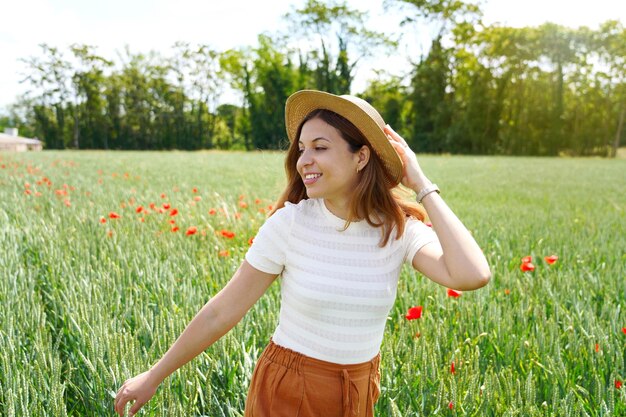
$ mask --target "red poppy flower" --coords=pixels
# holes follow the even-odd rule
[[[622,385],[622,382],[616,379],[615,382],[615,388],[617,389],[621,389]]]
[[[422,315],[423,307],[421,306],[415,306],[417,307],[413,307],[409,308],[407,313],[404,317],[408,320],[420,319]]]
[[[159,196],[163,199],[167,198],[166,197],[166,194],[164,193],[163,193]]]
[[[144,210],[143,206],[139,205],[141,206],[137,206],[135,210],[137,212],[135,213],[140,213]]]
[[[532,257],[530,256],[525,256],[527,257],[523,257],[521,261],[523,263],[531,263],[532,261]]]
[[[508,288],[504,290],[505,295],[509,295],[511,291],[510,292],[510,288],[509,290]]]
[[[447,295],[450,297],[458,298],[459,297],[463,294],[461,293],[463,292],[452,289],[447,289]]]
[[[226,230],[221,230],[221,232],[220,232],[222,236],[230,239],[234,238],[235,234],[236,233]]]
[[[172,219],[168,222],[173,225],[175,224],[175,220]]]
[[[171,216],[176,216],[178,214],[178,210],[175,208],[171,210],[169,214]]]
[[[454,406],[453,402],[451,401],[448,406],[450,410],[451,409],[452,410]]]
[[[169,210],[171,206],[169,203],[163,203],[162,207],[166,210]]]
[[[255,204],[260,204],[262,203],[261,199],[257,198],[255,200]]]
[[[117,219],[121,217],[120,215],[115,212],[110,212],[109,214],[109,218],[113,219]]]
[[[544,260],[549,264],[553,264],[557,262],[558,258],[558,256],[554,255],[550,255],[552,256],[548,256],[544,257]]]
[[[197,233],[197,227],[193,226],[192,226],[187,229],[186,234],[188,236],[193,235]]]
[[[29,189],[26,189],[24,192],[25,194],[29,195],[33,192]]]
[[[101,222],[99,223],[104,223],[102,224],[106,223],[107,220],[106,219],[104,216],[101,216],[99,221]]]
[[[203,200],[202,199],[202,197],[200,196],[195,196],[194,199],[196,202],[199,201]]]
[[[455,374],[455,365],[454,361],[452,361],[450,366],[450,370],[451,374]]]
[[[228,250],[222,250],[218,252],[218,256],[221,257],[228,257],[230,254]]]
[[[198,189],[194,187],[192,190],[192,193],[197,193],[198,191]]]
[[[212,208],[211,208],[208,213],[211,215],[215,215],[216,214],[216,210]]]
[[[254,238],[255,237],[250,237],[248,241],[248,244],[251,245],[253,244]]]
[[[624,334],[626,335],[626,327],[624,327],[621,329]]]
[[[178,226],[174,226],[171,230],[173,232],[178,232],[180,230]]]
[[[149,206],[152,210],[156,210],[156,206],[154,202],[151,202],[149,205]]]
[[[597,342],[595,345],[595,352],[599,352],[599,345]]]
[[[534,271],[535,267],[531,262],[525,262],[520,265],[520,267],[521,271],[526,272],[530,272]]]

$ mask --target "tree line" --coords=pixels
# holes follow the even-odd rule
[[[170,55],[132,53],[127,47],[117,62],[97,54],[94,46],[75,44],[63,50],[43,43],[41,55],[24,59],[27,70],[24,81],[30,88],[11,109],[11,114],[0,119],[0,125],[18,124],[22,133],[44,140],[47,149],[285,149],[286,143],[284,124],[284,102],[296,89],[311,88],[338,94],[355,93],[371,102],[417,152],[519,155],[589,155],[614,156],[617,148],[626,141],[623,125],[626,108],[626,31],[620,21],[607,21],[597,29],[565,27],[549,23],[536,27],[515,28],[482,23],[479,6],[457,0],[387,0],[387,7],[395,7],[405,16],[403,26],[414,29],[427,23],[436,29],[429,51],[411,63],[411,73],[401,76],[382,70],[359,92],[352,91],[353,79],[362,61],[397,52],[398,43],[391,35],[368,30],[365,12],[350,8],[342,1],[307,0],[301,9],[294,8],[286,15],[284,32],[258,35],[258,45],[223,51],[215,50],[208,45],[174,44]],[[227,90],[239,98],[236,104],[221,103],[221,98]]]

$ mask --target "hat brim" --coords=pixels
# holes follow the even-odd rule
[[[383,129],[385,124],[379,113],[368,102],[353,96],[339,96],[317,90],[301,90],[291,95],[286,101],[285,114],[285,121],[288,138],[292,142],[297,139],[298,129],[306,117],[314,110],[325,109],[336,113],[350,121],[366,138],[382,162],[389,177],[387,181],[391,189],[400,183],[403,173],[403,165],[399,156],[391,144]]]

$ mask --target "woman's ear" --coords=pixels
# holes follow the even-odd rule
[[[366,166],[369,161],[371,151],[369,147],[365,145],[363,145],[357,153],[358,159],[358,164],[359,170],[361,170]]]

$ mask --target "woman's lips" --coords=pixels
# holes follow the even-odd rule
[[[311,178],[306,178],[306,175],[305,177],[303,180],[303,181],[305,185],[309,185],[313,184],[319,180],[319,177],[320,179],[322,175],[320,174],[315,177]]]

